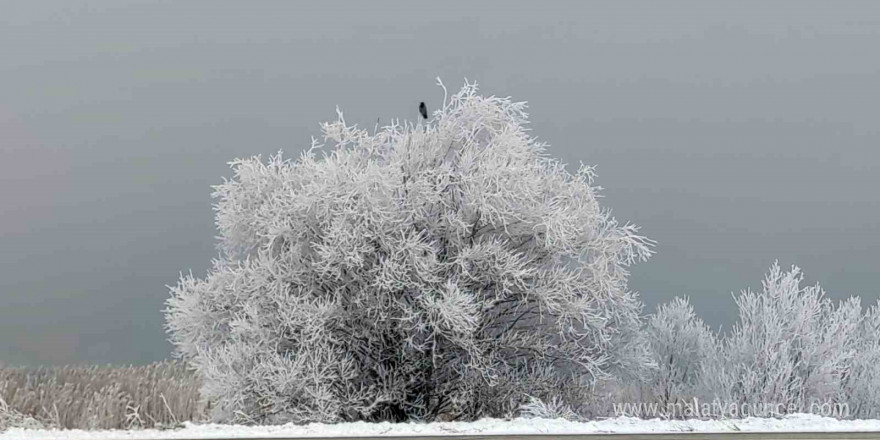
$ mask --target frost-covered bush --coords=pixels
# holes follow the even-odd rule
[[[557,395],[555,395],[546,402],[530,396],[528,402],[520,406],[520,416],[526,418],[562,419],[571,420],[577,420],[581,418],[571,409],[570,405],[565,404],[562,398]]]
[[[639,333],[641,302],[627,288],[627,266],[650,255],[650,242],[637,234],[637,227],[616,222],[599,204],[590,166],[571,173],[545,153],[545,146],[528,135],[525,105],[503,98],[478,96],[476,86],[468,83],[423,125],[394,123],[372,134],[339,120],[322,126],[329,152],[316,159],[317,142],[296,161],[284,160],[280,153],[264,164],[259,157],[233,161],[235,178],[216,187],[216,217],[222,254],[204,279],[185,276],[171,292],[166,315],[172,342],[203,378],[203,394],[212,404],[216,421],[261,423],[461,419],[514,415],[532,397],[546,402],[565,388],[567,405],[575,409],[587,402],[597,382],[650,362]]]
[[[649,378],[646,398],[654,402],[660,403],[662,407],[684,401],[690,401],[700,394],[700,387],[703,383],[704,372],[717,355],[717,342],[714,334],[695,313],[687,299],[677,297],[669,303],[660,305],[655,313],[647,318],[646,335],[652,355],[657,367]]]
[[[716,394],[729,401],[754,405],[767,402],[792,407],[801,412],[809,411],[811,403],[844,402],[849,397],[840,393],[852,371],[853,359],[862,344],[859,331],[862,319],[861,306],[856,298],[835,305],[818,285],[801,287],[803,276],[798,268],[794,267],[788,272],[782,272],[778,264],[774,264],[764,280],[762,292],[744,291],[736,300],[741,318],[725,342],[725,354],[720,366],[719,377],[727,378],[725,384],[716,384]]]

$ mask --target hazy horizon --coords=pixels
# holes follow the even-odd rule
[[[434,81],[439,75],[452,93],[467,79],[480,83],[482,92],[528,101],[533,134],[550,144],[549,154],[571,165],[597,164],[597,184],[604,187],[602,205],[658,242],[654,258],[633,267],[629,286],[640,293],[648,311],[675,296],[687,296],[709,326],[729,328],[737,316],[731,292],[761,288],[761,279],[775,259],[784,268],[800,265],[809,284],[819,282],[834,300],[858,294],[866,305],[880,298],[875,276],[880,270],[880,74],[880,2],[772,1],[768,2],[556,2],[537,4],[504,2],[423,4],[410,2],[349,3],[329,2],[7,2],[0,18],[0,298],[0,361],[9,364],[144,363],[169,357],[162,308],[181,271],[203,276],[216,252],[211,187],[232,175],[227,163],[234,158],[279,151],[296,158],[340,106],[348,121],[372,128],[377,120],[415,119],[420,100],[435,109],[444,95]]]

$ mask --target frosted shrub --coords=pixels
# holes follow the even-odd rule
[[[657,366],[649,380],[648,399],[661,404],[662,407],[684,401],[690,401],[699,394],[698,388],[702,385],[704,371],[717,355],[716,338],[712,331],[697,317],[687,299],[676,298],[669,303],[661,305],[653,315],[649,316],[646,328],[646,334],[653,358]]]
[[[546,402],[533,397],[529,397],[529,402],[524,404],[520,407],[522,417],[529,418],[559,419],[576,420],[579,418],[569,406],[565,404],[559,396],[554,396]]]
[[[0,397],[0,433],[10,428],[37,429],[45,429],[46,427],[43,423],[30,416],[21,413],[14,408],[11,408],[1,395]]]
[[[331,144],[320,159],[318,141],[295,162],[275,155],[265,163],[258,157],[233,161],[235,178],[216,187],[216,217],[222,254],[204,280],[185,275],[172,290],[166,313],[167,325],[179,355],[191,363],[203,379],[203,396],[212,403],[214,421],[260,423],[461,419],[514,414],[531,396],[545,401],[562,388],[568,390],[565,404],[574,407],[588,401],[595,383],[650,362],[639,334],[641,302],[627,289],[628,265],[650,257],[650,242],[637,234],[637,227],[619,223],[599,206],[591,168],[583,166],[573,174],[545,153],[545,146],[527,134],[525,104],[502,98],[477,96],[475,85],[469,84],[447,100],[426,125],[392,124],[372,134],[339,121],[323,124],[324,141]]]

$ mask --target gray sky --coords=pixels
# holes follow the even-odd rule
[[[349,120],[372,126],[377,118],[414,118],[419,100],[435,107],[443,97],[433,78],[440,76],[452,91],[466,78],[480,82],[483,91],[530,102],[534,134],[551,144],[550,153],[568,163],[598,164],[598,181],[616,217],[641,225],[645,234],[659,242],[655,258],[634,268],[630,286],[641,293],[648,309],[677,295],[688,295],[709,324],[729,328],[736,316],[730,292],[757,287],[772,261],[802,266],[810,283],[819,282],[835,299],[857,294],[873,302],[880,294],[875,273],[880,273],[880,2],[742,1],[513,3],[509,2],[261,2],[0,1],[0,289],[0,361],[14,364],[61,363],[144,363],[169,355],[161,310],[181,270],[202,276],[216,254],[210,186],[231,175],[226,163],[236,157],[284,151],[294,158],[339,104]]]

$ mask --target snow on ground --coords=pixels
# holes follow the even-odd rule
[[[30,430],[15,428],[0,433],[0,440],[19,440],[52,439],[65,440],[136,439],[202,439],[272,437],[308,437],[407,436],[413,435],[432,436],[477,434],[484,435],[525,434],[650,433],[677,432],[722,432],[741,431],[764,432],[801,431],[880,431],[880,420],[853,420],[845,421],[805,414],[796,414],[777,419],[759,418],[749,418],[737,420],[700,420],[672,421],[656,419],[647,420],[625,417],[587,422],[572,422],[559,419],[517,419],[511,420],[485,419],[474,422],[442,422],[426,424],[412,423],[356,423],[265,426],[251,426],[187,423],[185,428],[174,430],[93,431],[73,430]]]

